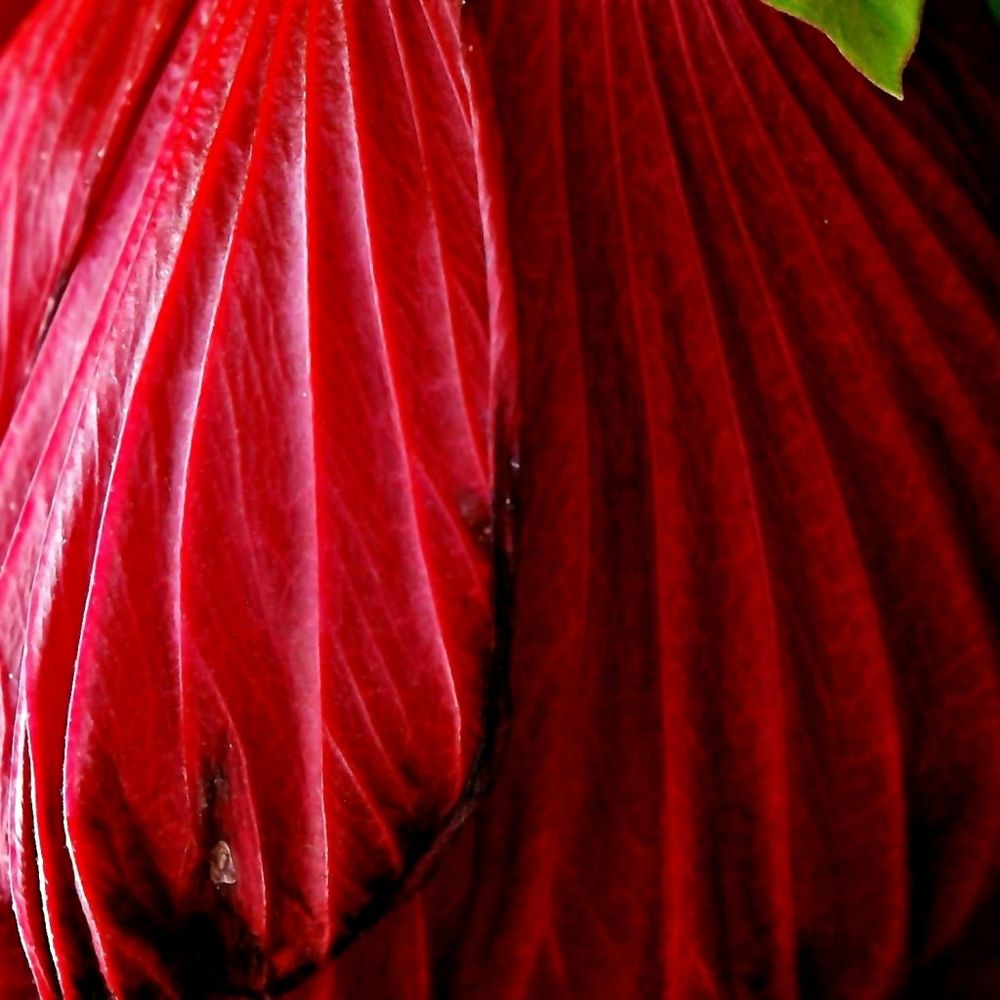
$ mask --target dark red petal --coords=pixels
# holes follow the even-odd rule
[[[313,996],[391,995],[395,981],[427,984],[406,997],[886,997],[905,987],[935,996],[994,996],[1000,970],[987,960],[1000,839],[1000,662],[996,629],[1000,556],[1000,339],[996,323],[1000,252],[987,201],[996,160],[985,145],[996,105],[970,67],[1000,60],[985,5],[935,8],[901,106],[860,79],[824,40],[751,0],[509,3],[482,5],[482,32],[504,139],[521,338],[523,477],[510,740],[495,789],[422,897],[350,951]],[[938,15],[970,24],[971,50],[958,48]]]
[[[195,5],[149,96],[96,218],[87,226],[67,285],[3,446],[6,469],[33,468],[29,487],[5,483],[17,513],[0,579],[4,668],[19,678],[13,763],[31,778],[12,785],[11,828],[22,815],[34,836],[13,841],[12,885],[20,927],[41,991],[87,991],[98,974],[117,995],[192,995],[213,985],[258,989],[319,961],[383,903],[459,807],[482,754],[494,641],[493,537],[498,434],[507,436],[511,355],[486,273],[494,252],[484,226],[475,130],[451,4],[206,1]],[[149,32],[121,29],[116,40],[126,60]],[[78,17],[101,5],[74,0]]]
[[[37,4],[38,0],[7,0],[0,12],[0,46],[6,44],[14,33],[19,27],[33,7]]]
[[[35,1000],[38,994],[28,968],[26,964],[13,913],[9,908],[4,907],[0,913],[0,990],[3,996],[15,1000]]]

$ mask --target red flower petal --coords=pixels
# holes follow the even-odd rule
[[[940,996],[1000,989],[982,956],[1000,837],[996,569],[1000,553],[995,240],[982,138],[995,101],[971,65],[996,63],[996,38],[970,7],[971,43],[961,47],[932,20],[902,109],[869,89],[820,39],[747,1],[519,4],[495,1],[466,41],[485,50],[505,156],[523,354],[525,442],[511,741],[493,796],[446,857],[438,879],[305,987],[311,996],[883,995],[919,982]],[[324,953],[363,905],[445,821],[472,767],[493,614],[488,552],[452,523],[492,527],[494,418],[505,424],[503,324],[490,325],[482,216],[493,189],[475,160],[477,92],[470,104],[449,17],[420,18],[389,5],[249,4],[234,2],[188,28],[92,228],[4,447],[5,471],[45,445],[31,488],[12,487],[18,519],[1,581],[5,669],[25,650],[12,777],[13,885],[18,918],[41,988],[78,986],[92,945],[112,989],[192,992],[212,981],[254,987]],[[458,721],[440,695],[453,677]],[[350,695],[363,684],[365,719]]]
[[[95,220],[83,227],[66,288],[3,445],[6,499],[18,510],[0,579],[4,668],[19,680],[13,748],[11,879],[19,925],[40,991],[74,994],[100,976],[117,995],[190,995],[214,985],[258,990],[319,960],[382,903],[459,807],[482,756],[494,637],[493,533],[497,443],[509,422],[509,349],[498,318],[491,319],[475,128],[450,4],[207,2],[196,4],[151,91]],[[147,23],[118,23],[114,42],[126,64],[149,44]],[[71,13],[82,19],[103,5],[76,0]],[[45,267],[66,266],[61,243]]]
[[[312,995],[372,996],[439,997],[886,997],[905,987],[935,996],[993,996],[1000,987],[988,945],[995,932],[1000,811],[1000,659],[997,642],[1000,484],[997,299],[1000,247],[989,223],[988,72],[1000,57],[984,5],[940,12],[967,24],[972,44],[957,48],[949,21],[930,21],[901,105],[873,90],[820,37],[749,0],[534,3],[509,0],[480,8],[508,170],[511,240],[520,315],[523,468],[510,741],[495,787],[422,897],[349,952]]]
[[[48,4],[28,23],[0,60],[0,207],[4,221],[0,244],[5,264],[0,280],[0,435],[6,428],[37,348],[81,248],[88,218],[94,212],[112,164],[129,133],[185,11],[188,0],[152,0],[147,4],[70,2]],[[33,5],[17,1],[0,21],[0,43]]]

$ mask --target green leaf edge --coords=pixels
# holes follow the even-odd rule
[[[877,86],[897,98],[903,98],[902,73],[915,48],[919,35],[924,7],[923,0],[913,4],[896,6],[897,15],[878,18],[874,9],[871,16],[863,18],[854,17],[847,25],[830,16],[830,12],[817,12],[815,0],[763,0],[771,6],[809,24],[825,34],[852,65]],[[883,14],[890,14],[891,0],[871,0]],[[1000,8],[1000,0],[988,0],[994,9]]]

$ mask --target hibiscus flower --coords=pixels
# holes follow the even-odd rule
[[[596,998],[990,996],[1000,991],[995,945],[1000,851],[1000,349],[996,199],[996,27],[983,1],[930,2],[914,59],[920,3],[729,0],[44,0],[8,5],[0,20],[0,733],[0,991],[5,997]]]

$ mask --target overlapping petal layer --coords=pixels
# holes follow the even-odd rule
[[[459,809],[483,754],[494,651],[494,521],[498,437],[509,442],[511,352],[498,315],[495,255],[455,15],[449,3],[211,0],[150,6],[77,0],[43,5],[4,59],[5,108],[29,112],[17,156],[4,163],[11,267],[4,356],[15,375],[38,341],[39,296],[58,300],[2,447],[6,526],[0,592],[2,670],[8,678],[5,802],[13,908],[41,995],[84,995],[101,981],[117,995],[196,995],[211,987],[254,989],[298,975],[368,920]],[[44,184],[26,162],[45,145],[60,167]],[[94,170],[116,134],[122,144],[98,197]],[[100,24],[100,45],[75,27]]]
[[[996,916],[1000,770],[997,567],[1000,563],[1000,369],[990,70],[998,45],[981,3],[934,7],[901,107],[856,76],[823,39],[750,0],[472,0],[462,48],[449,3],[206,0],[177,15],[166,56],[150,58],[142,115],[109,100],[125,159],[98,184],[100,207],[61,220],[41,242],[38,287],[60,301],[3,446],[3,670],[9,674],[5,831],[12,833],[10,882],[20,931],[42,994],[85,992],[100,978],[122,995],[287,984],[368,918],[454,810],[477,763],[495,629],[491,563],[510,368],[490,207],[506,201],[520,343],[523,458],[510,739],[490,797],[445,853],[435,879],[308,982],[302,995],[396,998],[991,995],[1000,985],[988,948]],[[46,323],[10,328],[32,346]],[[483,150],[502,146],[502,172]]]
[[[480,28],[503,135],[520,320],[523,464],[510,743],[492,793],[421,898],[347,953],[314,995],[433,997],[778,997],[993,996],[1000,976],[990,945],[996,929],[1000,763],[996,572],[1000,562],[1000,344],[996,279],[1000,257],[993,214],[995,103],[986,82],[1000,55],[984,4],[934,5],[901,105],[857,77],[824,39],[749,0],[511,3],[483,4]]]
[[[0,243],[0,434],[7,426],[39,344],[81,250],[86,225],[101,200],[102,190],[165,58],[169,58],[176,31],[191,0],[153,0],[150,4],[84,3],[67,0],[47,4],[26,23],[16,43],[5,49],[0,66],[0,208],[3,221]],[[0,43],[21,22],[36,4],[16,1],[0,17]]]

